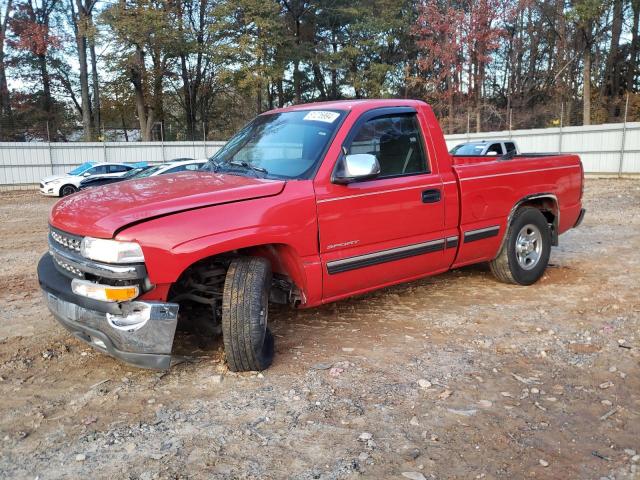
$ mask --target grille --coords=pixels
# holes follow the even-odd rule
[[[67,263],[53,255],[53,259],[56,264],[63,269],[67,271],[80,278],[84,278],[84,273],[80,270]]]
[[[65,248],[76,252],[80,252],[80,248],[82,239],[62,232],[51,229],[50,232],[51,237],[56,243]]]

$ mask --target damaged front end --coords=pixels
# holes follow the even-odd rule
[[[38,265],[38,276],[47,306],[56,319],[76,337],[88,343],[93,347],[133,365],[145,368],[167,369],[170,365],[173,341],[178,319],[178,304],[138,300],[118,301],[98,299],[93,293],[103,291],[118,295],[128,291],[139,293],[150,289],[144,263],[124,264],[111,264],[88,259],[79,253],[83,238],[52,228],[49,235],[49,252],[42,257]]]

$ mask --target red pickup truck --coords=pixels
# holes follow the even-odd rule
[[[263,113],[247,125],[207,162],[203,170],[122,182],[74,194],[59,201],[50,213],[49,251],[38,264],[39,281],[51,313],[73,334],[98,349],[137,366],[155,368],[169,368],[177,319],[197,321],[214,331],[222,331],[227,364],[234,371],[267,369],[274,355],[274,341],[268,327],[269,301],[307,308],[474,263],[488,262],[498,281],[530,286],[544,274],[552,245],[557,245],[559,235],[582,222],[583,168],[577,155],[518,155],[513,152],[501,157],[458,157],[449,155],[441,129],[430,106],[418,100],[356,100],[294,106]]]

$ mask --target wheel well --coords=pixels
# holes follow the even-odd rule
[[[216,307],[221,298],[224,287],[225,275],[233,258],[251,256],[266,258],[270,263],[273,274],[271,301],[278,303],[287,303],[296,305],[302,301],[300,272],[296,268],[297,262],[293,252],[286,245],[268,244],[221,253],[200,259],[186,268],[172,285],[169,291],[168,297],[170,301],[196,303]]]
[[[304,300],[304,296],[284,266],[292,261],[286,259],[286,251],[276,245],[263,245],[258,247],[254,247],[221,253],[198,260],[183,271],[179,277],[171,286],[167,295],[168,301],[180,303],[180,323],[182,327],[206,336],[215,336],[221,334],[222,298],[227,271],[234,258],[252,256],[265,258],[270,262],[273,274],[270,297],[270,302],[281,304],[288,304],[296,306]]]
[[[552,245],[557,247],[558,243],[559,211],[557,201],[555,197],[551,196],[539,196],[541,197],[531,198],[521,201],[513,211],[515,213],[516,210],[523,207],[531,207],[539,209],[546,219],[551,229]]]

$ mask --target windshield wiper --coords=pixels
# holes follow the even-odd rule
[[[252,165],[245,161],[238,161],[232,160],[228,162],[227,163],[231,165],[243,167],[248,169],[262,173],[266,175],[268,172],[265,168],[259,167]]]

